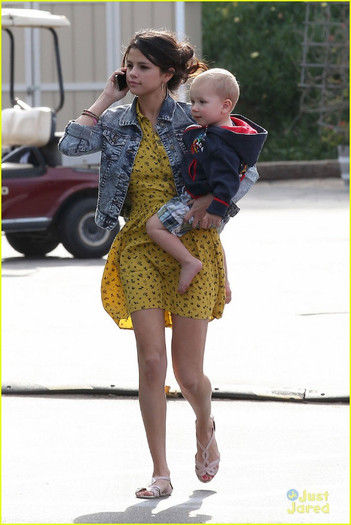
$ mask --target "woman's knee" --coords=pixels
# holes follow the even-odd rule
[[[187,370],[183,371],[179,371],[174,370],[175,376],[178,383],[181,389],[184,394],[196,395],[196,393],[201,387],[205,377],[203,373],[189,373]]]
[[[132,314],[132,318],[137,347],[139,371],[140,376],[145,378],[150,381],[164,380],[166,374],[167,362],[164,322],[164,314],[163,310],[155,309],[148,309],[135,312]]]
[[[166,375],[167,363],[166,352],[158,351],[139,351],[138,356],[139,372],[142,377],[150,382],[159,381],[159,380],[164,381],[165,375]]]

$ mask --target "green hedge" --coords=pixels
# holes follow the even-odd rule
[[[336,147],[321,140],[316,114],[305,114],[299,117],[299,106],[301,91],[299,87],[305,12],[305,2],[202,2],[203,36],[203,56],[211,67],[224,67],[235,74],[241,87],[241,96],[235,111],[244,115],[260,124],[268,130],[269,136],[263,150],[260,160],[299,160],[333,158],[337,156]]]

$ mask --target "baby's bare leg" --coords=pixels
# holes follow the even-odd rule
[[[163,225],[156,214],[146,222],[146,229],[147,233],[151,239],[180,263],[181,267],[179,283],[177,291],[182,294],[186,292],[193,278],[201,271],[202,267],[201,261],[191,255],[178,237],[170,233]]]

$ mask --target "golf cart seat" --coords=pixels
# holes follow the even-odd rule
[[[20,170],[22,176],[34,176],[43,174],[45,171],[45,164],[48,164],[46,157],[43,153],[52,142],[55,137],[55,112],[49,108],[45,107],[40,107],[24,109],[17,106],[13,108],[7,108],[2,111],[2,147],[9,148],[10,152],[6,154],[2,157],[2,171],[8,177],[17,177]]]
[[[27,109],[22,109],[18,107],[2,109],[2,146],[9,147],[27,146],[42,147],[46,145],[51,141],[55,134],[55,112],[51,109],[47,107],[39,107]]]

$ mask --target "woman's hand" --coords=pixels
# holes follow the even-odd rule
[[[98,117],[115,102],[121,100],[127,93],[129,89],[128,87],[120,91],[116,82],[116,75],[122,74],[126,75],[126,68],[120,68],[115,70],[108,79],[104,88],[104,89],[98,98],[88,110]],[[93,126],[95,121],[90,117],[86,115],[81,115],[75,122],[82,125]]]
[[[121,100],[127,93],[129,89],[127,85],[124,90],[119,90],[116,78],[117,75],[126,75],[126,68],[120,68],[115,70],[108,79],[102,94],[107,100],[110,99],[111,101],[110,105],[115,102]]]
[[[201,220],[200,223],[200,227],[204,229],[208,229],[212,227],[219,227],[221,223],[222,217],[218,216],[219,215],[211,214],[206,212],[204,216]]]
[[[212,194],[208,194],[195,199],[188,202],[192,206],[190,210],[184,217],[185,222],[189,221],[191,217],[195,217],[192,225],[194,229],[198,226],[202,228],[204,227],[202,221],[207,213],[206,210],[210,204],[212,202],[213,198]]]

